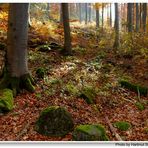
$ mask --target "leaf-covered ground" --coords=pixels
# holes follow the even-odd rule
[[[63,32],[59,25],[58,30],[54,28],[51,32],[51,36],[45,36],[43,32],[38,28],[30,29],[29,36],[28,59],[30,71],[31,71],[36,82],[36,93],[31,94],[23,90],[15,99],[15,108],[9,113],[0,115],[0,141],[7,141],[19,140],[24,141],[72,141],[72,133],[67,134],[65,137],[60,137],[56,138],[43,136],[37,133],[34,129],[34,125],[41,111],[45,108],[52,105],[57,105],[65,107],[72,115],[75,126],[87,123],[99,123],[103,124],[111,141],[117,140],[111,131],[105,117],[107,116],[112,124],[116,121],[128,121],[132,126],[129,130],[125,131],[116,130],[123,140],[128,141],[148,141],[148,97],[139,96],[135,93],[121,87],[118,83],[120,79],[125,78],[131,82],[146,86],[148,86],[148,59],[147,44],[148,36],[139,34],[134,36],[132,40],[133,44],[132,45],[126,34],[122,36],[123,39],[121,48],[118,50],[112,49],[113,39],[112,31],[108,30],[100,30],[98,33],[98,38],[95,37],[96,34],[91,26],[89,28],[81,28],[72,26],[73,52],[73,56],[66,57],[61,55],[59,50],[51,50],[47,52],[42,52],[38,51],[39,45],[45,44],[48,42],[55,42],[60,45],[62,45],[63,38],[62,36]],[[87,104],[84,99],[79,97],[79,92],[86,86],[93,88],[96,94],[95,105]],[[46,73],[44,79],[37,78],[35,71],[38,67],[42,67],[46,69]],[[135,106],[134,102],[140,100],[144,105],[145,109],[141,111]],[[56,38],[52,36],[56,34]]]

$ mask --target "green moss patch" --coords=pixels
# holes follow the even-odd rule
[[[85,87],[84,87],[81,92],[80,97],[83,97],[81,98],[85,99],[85,101],[89,104],[93,104],[95,102],[96,92],[93,87],[87,87],[89,86]]]
[[[121,121],[113,123],[114,127],[118,128],[120,130],[125,131],[129,129],[130,127],[131,129],[131,124],[127,122],[123,121]]]
[[[73,125],[73,120],[70,113],[63,108],[64,107],[55,106],[51,106],[42,111],[36,123],[36,124],[35,128],[37,132],[43,135],[50,136],[55,136],[55,137],[59,136],[63,136],[69,133],[73,128],[74,124]]]
[[[80,125],[76,127],[73,133],[73,140],[76,141],[107,141],[109,140],[106,134],[105,130],[103,126],[98,124],[99,125],[90,125],[86,124],[88,125]]]
[[[142,111],[143,110],[145,109],[144,105],[142,103],[138,102],[136,102],[135,105],[138,109]]]
[[[13,100],[14,102],[13,98],[13,94],[12,90],[8,89],[4,89],[0,90],[0,110],[3,111],[9,111],[13,109],[13,102],[14,104]]]
[[[45,75],[45,69],[40,67],[40,69],[39,67],[36,71],[36,74],[38,78],[42,78],[43,79]]]
[[[122,85],[121,86],[126,88],[137,93],[138,93],[139,90],[140,95],[147,96],[148,92],[148,88],[147,87],[143,87],[135,84],[132,84],[125,80],[122,80],[118,82]]]

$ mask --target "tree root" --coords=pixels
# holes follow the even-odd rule
[[[8,88],[12,89],[14,97],[15,95],[16,97],[17,93],[19,93],[21,89],[24,89],[32,93],[36,90],[35,89],[33,85],[35,85],[35,83],[33,79],[30,74],[26,74],[21,76],[22,77],[12,77],[7,73],[5,73],[2,80],[0,82],[0,89]]]

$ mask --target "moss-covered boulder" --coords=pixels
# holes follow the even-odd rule
[[[50,136],[55,136],[55,137],[59,136],[63,136],[67,134],[73,129],[74,125],[73,120],[70,113],[63,108],[64,107],[55,106],[51,106],[42,111],[36,123],[35,128],[37,132],[43,135]]]
[[[127,122],[123,121],[120,121],[113,123],[114,127],[118,128],[120,130],[125,131],[129,129],[130,127],[131,129],[131,124]]]
[[[45,75],[45,69],[41,67],[37,69],[36,72],[37,77],[43,79]]]
[[[138,93],[139,90],[140,95],[147,96],[148,92],[148,88],[146,87],[144,87],[134,84],[131,83],[126,80],[122,80],[118,82],[122,85],[121,86],[126,88],[137,93]]]
[[[80,94],[80,98],[81,97],[89,104],[93,104],[95,101],[96,93],[93,87],[92,87],[86,86],[88,87],[84,87],[81,92]]]
[[[3,111],[1,112],[5,111],[9,111],[13,109],[13,102],[14,104],[13,100],[14,102],[13,98],[13,94],[12,90],[8,89],[4,89],[0,90],[0,111]]]
[[[107,141],[109,140],[106,134],[105,130],[103,126],[99,124],[95,125],[91,125],[88,124],[84,125],[80,125],[76,127],[73,133],[73,140],[76,141]]]

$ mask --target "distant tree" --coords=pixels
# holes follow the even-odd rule
[[[127,23],[128,31],[128,32],[132,32],[133,30],[133,20],[132,22],[133,18],[132,20],[133,14],[132,12],[134,11],[132,11],[133,5],[132,3],[128,3],[127,6],[127,12],[128,10],[127,15],[127,19],[128,25]]]
[[[88,5],[89,4],[85,3],[85,24],[89,23],[88,22]]]
[[[87,21],[91,22],[92,13],[91,4],[90,2],[89,5],[89,20]]]
[[[100,25],[99,20],[100,22],[99,15],[99,8],[96,8],[96,28],[99,28]]]
[[[142,27],[142,4],[140,2],[140,15],[139,13],[140,19],[140,30]]]
[[[0,83],[0,89],[10,87],[13,91],[14,95],[15,95],[19,92],[20,88],[23,88],[31,92],[35,92],[33,91],[35,90],[32,84],[34,84],[32,79],[29,73],[27,59],[27,46],[28,34],[27,36],[28,30],[28,10],[29,4],[25,3],[26,4],[20,3],[11,3],[9,7],[8,27],[7,40],[7,46],[6,61],[6,65],[4,73],[4,76]]]
[[[62,12],[63,20],[64,34],[64,47],[63,54],[66,55],[71,55],[72,51],[71,39],[70,30],[69,18],[68,3],[63,3],[61,4],[62,8]]]
[[[103,5],[100,3],[95,3],[96,17],[96,28],[99,28],[100,26],[100,7]]]
[[[139,5],[140,4],[136,3],[136,32],[140,31],[139,30]]]
[[[79,18],[80,24],[82,21],[82,7],[80,2],[79,4]]]
[[[112,4],[110,2],[110,27],[112,27]]]
[[[104,25],[104,4],[102,2],[102,29]]]
[[[118,48],[120,44],[119,41],[119,9],[118,11],[119,7],[118,9],[118,3],[115,3],[115,22],[114,26],[115,30],[115,37],[114,48]]]
[[[50,18],[50,5],[51,4],[47,3],[47,16],[49,20]]]
[[[143,31],[146,32],[146,24],[147,10],[147,3],[143,3],[143,13],[142,17],[143,25]]]

